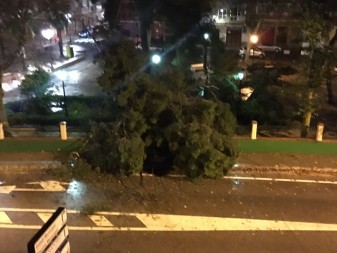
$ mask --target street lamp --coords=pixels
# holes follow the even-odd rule
[[[154,54],[151,58],[152,63],[156,64],[156,65],[160,63],[161,61],[161,56],[157,54]]]
[[[258,36],[254,34],[250,36],[250,41],[255,47],[255,45],[258,41]],[[252,49],[253,49],[253,58],[254,56],[254,52],[255,54],[254,50],[254,46]],[[247,53],[250,54],[250,52]]]
[[[244,73],[245,75],[244,69],[240,69],[242,70],[238,73],[239,85],[241,88],[243,77],[244,79]]]
[[[250,39],[251,43],[256,44],[258,40],[258,36],[254,34],[252,35],[251,35]]]
[[[49,41],[50,45],[49,52],[50,50],[50,58],[51,60],[50,65],[51,65],[51,69],[53,72],[53,63],[52,52],[51,43],[51,39],[55,34],[55,30],[50,28],[46,29],[45,29],[41,31],[42,36]]]
[[[207,60],[207,42],[208,42],[210,38],[208,33],[204,33],[204,41],[205,39],[204,44],[204,55],[203,64],[204,72],[206,79],[206,84],[208,81],[208,75]]]
[[[68,112],[66,100],[65,87],[66,74],[64,71],[61,71],[57,73],[58,78],[62,81],[63,98],[63,105],[65,117],[67,117],[69,115]]]

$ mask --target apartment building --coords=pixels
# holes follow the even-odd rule
[[[259,43],[267,45],[277,45],[283,48],[297,48],[301,46],[303,34],[300,25],[300,18],[303,11],[302,7],[293,1],[288,1],[260,1],[257,6],[256,10],[256,14],[260,17],[261,23],[257,33],[259,39]],[[214,11],[213,18],[220,35],[220,37],[226,44],[228,48],[236,49],[247,43],[247,34],[245,28],[245,18],[247,9],[252,7],[247,4],[242,4],[232,5],[227,3],[227,1],[224,1],[218,5]],[[336,12],[331,12],[330,15],[337,17]]]

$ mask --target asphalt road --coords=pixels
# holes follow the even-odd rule
[[[70,237],[71,252],[93,253],[98,252],[209,252],[334,252],[337,241],[337,177],[329,175],[302,175],[248,174],[234,175],[219,181],[203,181],[196,184],[187,183],[187,188],[180,184],[180,195],[170,201],[171,209],[151,208],[144,212],[144,206],[112,205],[93,216],[78,213],[86,204],[97,201],[108,201],[109,195],[77,181],[65,182],[57,182],[49,173],[18,173],[0,172],[0,253],[27,252],[26,244],[59,205],[68,209],[68,225]],[[146,185],[152,185],[153,177],[146,177]],[[162,194],[169,190],[161,189]]]
[[[65,88],[65,92],[67,96],[76,96],[80,95],[89,96],[100,94],[102,93],[101,89],[97,83],[97,78],[100,74],[100,67],[94,63],[94,55],[98,53],[97,47],[92,43],[83,41],[76,44],[80,47],[79,50],[85,50],[85,54],[83,60],[75,64],[65,68],[61,70],[57,70],[51,73],[51,78],[50,82],[51,86],[50,91],[55,95],[63,95],[62,84],[60,73],[63,71]],[[4,99],[4,103],[12,102],[17,101],[23,98],[17,85],[11,84],[5,94]]]

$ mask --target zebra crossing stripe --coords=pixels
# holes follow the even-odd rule
[[[41,220],[45,223],[47,222],[52,215],[52,213],[37,213],[37,214]]]
[[[12,224],[12,222],[5,212],[1,212],[0,210],[0,224]]]
[[[89,215],[90,219],[99,227],[112,227],[113,225],[110,221],[103,216],[101,215]]]

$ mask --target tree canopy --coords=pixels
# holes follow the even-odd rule
[[[83,151],[84,157],[93,165],[114,173],[127,175],[144,171],[152,172],[156,174],[165,174],[173,170],[184,174],[191,178],[205,177],[216,178],[223,176],[233,164],[238,152],[238,148],[233,139],[235,131],[236,121],[229,105],[214,98],[208,99],[199,96],[195,91],[201,84],[192,80],[182,72],[168,64],[157,69],[153,67],[148,71],[140,72],[138,67],[144,64],[143,51],[130,48],[124,41],[105,56],[106,68],[99,80],[100,85],[106,90],[114,93],[121,112],[117,121],[109,124],[98,123],[94,125],[92,135]],[[133,58],[123,61],[123,56],[125,48],[129,48]],[[140,62],[131,64],[131,59]]]

